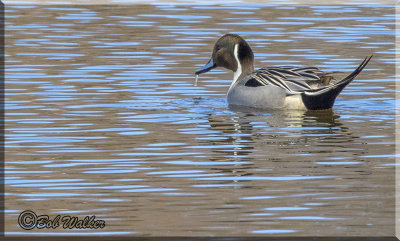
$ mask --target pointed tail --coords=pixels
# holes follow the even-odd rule
[[[336,98],[340,93],[364,68],[368,63],[372,57],[372,55],[365,58],[363,62],[350,74],[342,80],[335,84],[316,89],[308,90],[301,94],[303,102],[307,109],[311,110],[315,110],[330,109],[333,105]]]

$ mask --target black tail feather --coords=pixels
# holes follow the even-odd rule
[[[333,105],[336,98],[345,87],[354,80],[354,79],[364,68],[368,63],[372,57],[372,55],[365,58],[363,62],[350,74],[342,80],[335,84],[318,89],[308,90],[302,93],[302,99],[307,109],[313,110],[330,109]]]

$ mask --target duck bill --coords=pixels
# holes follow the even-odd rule
[[[212,58],[211,58],[208,63],[201,68],[195,71],[196,76],[197,75],[208,72],[209,71],[212,69],[217,67]]]

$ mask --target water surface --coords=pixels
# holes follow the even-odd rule
[[[394,235],[394,107],[395,99],[394,38],[394,8],[389,6],[201,5],[126,5],[122,6],[70,5],[6,6],[6,215],[6,232],[10,235],[73,234],[151,236],[390,236]],[[339,97],[332,111],[298,112],[279,110],[266,111],[228,107],[225,97],[233,75],[223,70],[215,70],[201,76],[194,87],[194,71],[208,61],[215,39],[228,32],[241,34],[255,51],[256,66],[280,65],[317,66],[327,71],[343,71],[342,76],[351,71],[368,55],[375,55],[369,65]],[[17,216],[24,210],[34,210],[37,214],[88,216],[94,215],[106,221],[106,228],[99,230],[77,230],[49,229],[25,231],[18,226]]]

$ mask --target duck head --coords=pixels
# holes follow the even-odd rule
[[[254,70],[254,58],[253,51],[245,40],[238,35],[234,34],[226,34],[219,39],[215,44],[213,50],[212,56],[206,65],[199,69],[195,71],[196,76],[197,75],[208,72],[212,69],[217,67],[221,67],[225,68],[234,72],[234,76],[233,83],[240,79],[240,77],[246,75]]]

